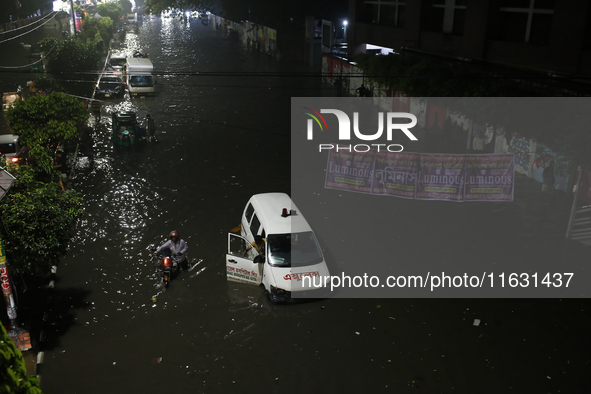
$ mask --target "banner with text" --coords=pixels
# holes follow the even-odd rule
[[[375,156],[373,185],[372,190],[372,194],[382,194],[395,196],[405,198],[414,198],[416,186],[417,167],[419,154],[415,153],[402,153],[377,152]]]
[[[373,176],[373,169],[375,152],[371,151],[360,153],[356,152],[350,153],[336,152],[330,151],[325,186],[327,188],[345,190],[371,194],[371,188]]]
[[[440,200],[460,202],[464,200],[464,155],[436,154],[419,154],[420,165],[420,169],[415,198],[423,200]]]
[[[344,190],[377,195],[389,195],[404,198],[426,200],[461,201],[513,201],[515,158],[513,154],[481,154],[477,155],[451,154],[434,154],[378,152],[374,151],[362,152],[343,152],[343,147],[338,146],[329,151],[325,183],[325,188]]]
[[[514,154],[494,154],[492,155],[466,155],[465,168],[465,201],[513,201],[514,179]]]

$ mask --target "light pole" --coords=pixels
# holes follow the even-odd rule
[[[76,21],[75,17],[75,13],[73,0],[70,0],[71,16],[71,34],[72,36],[76,36],[76,26],[75,21]]]
[[[343,23],[344,35],[344,41],[347,42],[347,30],[348,22],[346,19]]]

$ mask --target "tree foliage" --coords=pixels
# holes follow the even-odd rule
[[[146,0],[144,4],[144,8],[147,13],[155,14],[157,15],[166,10],[170,9],[187,10],[210,11],[216,10],[217,8],[214,1],[210,0]]]
[[[97,12],[103,17],[107,17],[111,18],[111,20],[115,21],[119,21],[124,13],[123,5],[119,2],[108,2],[106,3],[102,3],[97,6]]]
[[[69,73],[85,71],[96,70],[100,62],[102,50],[105,46],[100,37],[94,37],[92,41],[81,40],[74,37],[70,37],[60,40],[54,37],[47,37],[39,42],[46,61],[46,68],[49,73]]]
[[[58,82],[55,80],[44,75],[34,81],[34,88],[40,91],[53,92],[65,92],[65,88]]]
[[[74,9],[77,15],[79,15],[81,20],[85,20],[86,15],[85,14],[81,6],[76,4],[74,4]]]
[[[478,71],[468,65],[459,63],[451,64],[409,54],[392,54],[385,56],[378,56],[366,54],[361,54],[356,56],[354,60],[367,76],[369,80],[392,90],[404,92],[410,96],[419,97],[518,97],[548,95],[543,90],[527,87],[508,78]]]
[[[499,75],[484,72],[464,64],[432,60],[410,54],[393,54],[385,56],[363,54],[355,57],[357,65],[364,73],[366,79],[389,90],[402,92],[412,97],[429,97],[434,102],[450,108],[460,109],[463,114],[478,122],[504,126],[507,130],[517,133],[521,136],[534,139],[549,147],[576,165],[580,164],[591,167],[591,157],[586,150],[591,144],[591,134],[586,129],[584,122],[588,100],[581,98],[560,98],[558,92],[548,88],[544,89]]]
[[[130,0],[120,0],[120,3],[124,12],[131,12],[133,6]]]
[[[83,42],[92,43],[100,38],[103,42],[105,47],[108,47],[112,36],[114,32],[114,25],[113,21],[110,17],[106,16],[99,19],[97,18],[91,18],[85,21],[82,32],[78,35],[78,39],[82,40]]]
[[[2,222],[0,229],[5,243],[8,264],[11,270],[20,272],[25,274],[44,275],[49,273],[51,269],[67,252],[70,239],[69,229],[82,212],[81,203],[82,199],[78,192],[70,190],[62,193],[60,186],[57,182],[51,182],[45,183],[38,180],[31,166],[22,165],[20,166],[11,166],[9,171],[16,176],[16,180],[7,194],[0,202],[0,215]]]
[[[0,333],[0,392],[8,394],[42,394],[37,378],[32,376],[27,376],[25,362],[21,352],[16,347],[12,341],[8,336],[4,327],[0,325],[2,330]]]
[[[302,0],[295,2],[271,0],[259,0],[246,2],[242,0],[146,0],[144,6],[146,12],[156,14],[169,9],[208,11],[225,18],[237,22],[246,20],[276,28],[288,27],[294,20],[300,20],[303,16],[312,15],[319,16],[334,12],[334,7],[332,3],[318,0]],[[338,11],[345,16],[346,12],[346,6],[341,6]]]
[[[78,137],[78,126],[85,123],[88,119],[89,111],[84,107],[79,99],[62,93],[51,93],[47,95],[38,95],[25,100],[16,101],[7,113],[8,122],[14,134],[19,136],[22,144],[29,147],[29,156],[36,171],[40,173],[52,174],[53,168],[51,149],[64,142]]]

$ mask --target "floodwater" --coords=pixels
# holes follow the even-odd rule
[[[335,392],[522,393],[589,392],[589,303],[583,300],[379,299],[328,299],[289,305],[271,305],[258,287],[226,282],[224,261],[228,231],[237,225],[248,197],[261,192],[290,192],[290,97],[331,94],[318,80],[297,74],[309,69],[286,65],[228,39],[196,20],[187,23],[174,19],[145,18],[138,35],[130,33],[121,47],[127,51],[141,49],[149,53],[158,75],[157,97],[107,100],[95,136],[95,165],[80,159],[72,186],[84,195],[85,210],[73,233],[71,253],[59,264],[54,298],[49,305],[48,339],[42,373],[42,389],[46,394],[161,393],[205,393],[250,392],[271,393]],[[158,142],[127,150],[113,148],[109,133],[111,112],[128,110],[155,118]],[[163,242],[170,230],[178,230],[189,245],[189,260],[200,265],[176,277],[167,290],[162,292],[156,264],[148,249]],[[431,229],[456,215],[476,217],[475,206],[461,213],[466,205],[397,201],[400,205],[396,220],[413,223],[412,216],[422,212],[420,225]],[[407,260],[414,256],[404,246],[422,247],[400,238],[394,248]],[[505,216],[521,227],[527,213]],[[364,197],[349,195],[350,204]],[[490,217],[504,213],[485,212]],[[494,232],[485,235],[494,241]]]

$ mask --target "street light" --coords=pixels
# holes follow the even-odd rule
[[[348,21],[346,20],[345,19],[343,23],[344,29],[344,41],[347,42],[347,31]]]

